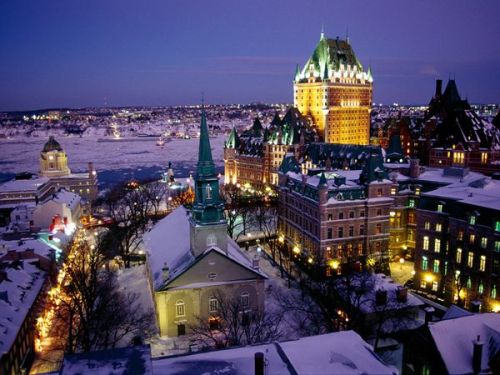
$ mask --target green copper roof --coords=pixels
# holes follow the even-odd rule
[[[234,149],[240,146],[240,141],[237,133],[234,127],[233,127],[227,141],[225,143],[225,147],[230,149]]]
[[[61,146],[55,139],[53,136],[50,136],[49,139],[44,146],[42,152],[59,151],[63,151],[62,147]]]
[[[387,178],[387,171],[383,164],[383,160],[380,153],[370,153],[370,154],[360,176],[360,182],[366,184],[370,183],[374,181],[381,180]]]
[[[208,128],[204,109],[203,108],[201,117],[200,132],[199,151],[198,155],[197,172],[198,176],[215,176],[215,166],[213,162],[210,144]]]
[[[362,65],[356,56],[348,40],[338,39],[340,38],[332,39],[326,38],[323,34],[311,56],[308,60],[299,74],[295,73],[295,81],[306,78],[307,73],[311,64],[313,64],[317,77],[324,79],[329,76],[329,71],[336,71],[340,70],[340,65],[348,66],[356,66],[359,72],[363,71]]]

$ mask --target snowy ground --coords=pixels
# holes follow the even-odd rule
[[[162,147],[156,145],[156,138],[135,138],[131,140],[114,140],[109,136],[106,142],[99,142],[97,137],[60,136],[56,138],[67,154],[70,168],[75,171],[86,170],[89,161],[93,161],[97,170],[113,170],[117,169],[167,165],[170,160],[175,168],[175,163],[196,164],[199,139],[193,138],[188,140],[178,139],[173,139]],[[11,140],[5,139],[0,139],[0,172],[7,173],[15,173],[24,171],[35,172],[39,171],[39,155],[48,138],[25,137]],[[223,163],[223,144],[226,138],[223,134],[210,139],[214,162],[220,167]]]

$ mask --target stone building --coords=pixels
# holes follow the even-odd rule
[[[199,319],[207,320],[215,330],[218,326],[219,318],[218,313],[220,297],[239,300],[243,309],[241,313],[250,314],[264,309],[264,285],[266,277],[259,269],[258,259],[249,260],[240,250],[238,245],[227,235],[227,226],[223,213],[224,205],[219,196],[219,183],[212,158],[205,115],[203,110],[201,123],[199,153],[195,183],[195,201],[190,212],[181,206],[155,225],[151,231],[146,234],[144,240],[148,255],[148,262],[154,294],[157,322],[162,336],[177,336],[189,333],[190,326],[199,324]]]
[[[239,134],[233,128],[224,146],[225,183],[247,185],[257,188],[278,184],[278,169],[284,156],[288,152],[298,152],[306,144],[313,141],[316,137],[315,133],[306,120],[296,108],[290,108],[282,119],[277,114],[269,125],[264,127],[257,117],[251,128]]]
[[[356,56],[348,39],[329,39],[322,32],[320,40],[313,53],[301,70],[297,67],[294,83],[294,105],[303,115],[311,117],[323,141],[329,143],[369,145],[370,117],[373,89],[373,80],[370,68],[366,72]]]
[[[415,269],[414,286],[420,291],[447,303],[456,303],[474,311],[500,311],[500,297],[498,293],[500,286],[500,207],[499,202],[500,182],[480,174],[457,168],[444,170],[444,177],[455,175],[455,182],[422,194],[417,211],[417,228],[415,254]]]
[[[283,238],[291,255],[299,256],[311,263],[324,267],[327,275],[341,264],[358,260],[372,264],[386,265],[389,240],[389,212],[394,200],[391,194],[392,182],[388,180],[381,155],[374,152],[369,155],[363,170],[338,170],[334,171],[330,168],[314,168],[303,170],[293,155],[287,155],[280,168],[278,235]]]

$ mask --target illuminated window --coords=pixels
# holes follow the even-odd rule
[[[437,232],[441,232],[442,230],[442,224],[438,223],[437,223],[435,227],[435,231]]]
[[[414,208],[415,206],[415,200],[413,199],[409,199],[408,201],[408,205],[410,208]]]
[[[439,239],[435,239],[434,246],[434,252],[438,253],[440,252],[441,244],[441,240]]]
[[[475,240],[475,234],[470,234],[469,238],[469,242],[470,244],[474,244]]]
[[[430,228],[430,222],[428,221],[427,220],[424,224],[424,228],[425,230],[429,230]]]
[[[488,239],[486,237],[482,237],[481,240],[481,246],[482,248],[486,248],[487,247]]]
[[[180,300],[179,299],[176,303],[176,317],[180,317],[185,316],[185,305],[184,301]]]
[[[432,284],[432,291],[437,291],[438,289],[438,283],[437,281],[433,281]]]
[[[423,239],[423,250],[428,250],[429,248],[429,238],[428,236],[424,236]]]
[[[474,216],[470,216],[469,220],[469,224],[471,225],[475,225],[476,223],[476,217]]]
[[[496,252],[500,252],[500,241],[496,240],[498,241],[495,241],[495,250]]]
[[[486,152],[482,152],[481,155],[481,162],[482,164],[486,164],[488,160],[488,154]]]
[[[493,287],[491,291],[491,298],[496,299],[497,293],[496,289],[496,285],[493,285]]]
[[[443,210],[443,206],[442,204],[438,204],[437,207],[437,212],[442,212]]]
[[[439,271],[440,265],[440,261],[436,259],[435,261],[434,259],[433,266],[433,272],[435,273],[439,273],[440,269]]]
[[[397,188],[393,187],[391,189],[391,195],[396,195],[396,189]]]
[[[209,312],[212,313],[216,313],[218,310],[218,301],[215,297],[211,297],[210,299],[209,297]]]
[[[473,267],[474,257],[474,256],[473,252],[468,252],[468,254],[467,263],[468,267]]]
[[[462,250],[461,248],[457,248],[456,255],[456,261],[457,263],[461,263],[462,261]]]
[[[457,164],[463,164],[464,162],[464,153],[462,152],[454,152],[453,155],[453,162]]]
[[[426,283],[425,279],[422,279],[420,285],[421,288],[425,289],[427,287],[427,283]]]
[[[479,269],[484,272],[486,267],[486,257],[485,255],[481,255],[480,258],[480,264]]]
[[[459,241],[462,241],[463,239],[464,233],[461,229],[458,233],[458,236],[457,237]]]
[[[471,279],[472,278],[468,277],[466,285],[467,289],[471,289],[472,288],[472,284]]]
[[[480,282],[478,289],[478,293],[481,294],[483,294],[484,290],[484,286],[482,282]]]
[[[425,271],[428,269],[428,258],[425,256],[423,256],[422,259],[422,270]]]
[[[496,221],[495,226],[495,231],[500,232],[500,221]]]

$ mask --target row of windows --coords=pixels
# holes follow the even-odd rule
[[[175,305],[176,307],[176,317],[184,317],[186,314],[186,308],[184,300],[177,300]],[[214,297],[210,297],[208,301],[208,309],[209,313],[217,313],[219,309],[219,303],[218,299]],[[241,308],[248,308],[250,301],[250,297],[249,293],[245,292],[240,295],[240,304]]]

